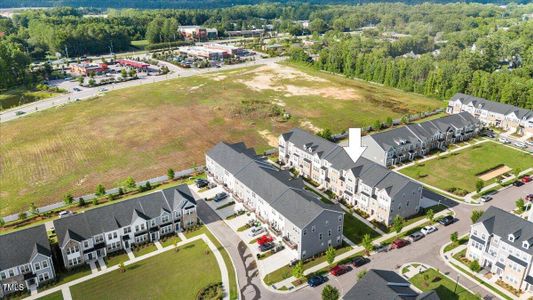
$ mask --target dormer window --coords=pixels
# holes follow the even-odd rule
[[[522,246],[524,249],[529,249],[530,245],[528,241],[523,241]]]
[[[509,234],[508,237],[508,239],[510,242],[514,242],[515,238],[516,237],[512,234]]]

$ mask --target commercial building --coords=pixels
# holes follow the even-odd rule
[[[485,125],[497,127],[507,131],[512,131],[512,133],[525,134],[533,135],[533,111],[531,110],[520,108],[512,105],[491,101],[485,99],[459,93],[456,93],[449,101],[447,109],[447,113],[451,114],[455,114],[463,112],[467,112],[479,120]]]
[[[346,300],[365,299],[387,300],[385,299],[410,300],[439,300],[439,297],[435,291],[431,291],[423,293],[419,293],[413,289],[408,281],[394,271],[371,269],[342,297]]]
[[[84,263],[88,263],[103,259],[108,253],[120,250],[130,251],[131,248],[144,243],[158,241],[161,237],[179,232],[197,223],[196,202],[187,185],[181,185],[176,187],[170,188],[128,200],[90,210],[83,213],[55,220],[54,224],[65,267],[71,268]]]
[[[191,25],[193,26],[179,26],[178,31],[185,39],[203,41],[210,39],[216,39],[218,36],[218,30],[215,28],[206,28],[201,26],[197,26]]]
[[[323,203],[318,196],[304,189],[304,184],[301,179],[293,178],[289,171],[280,171],[267,161],[262,160],[256,156],[254,149],[246,147],[243,143],[229,144],[222,142],[215,146],[206,153],[206,167],[208,179],[223,185],[233,196],[234,200],[249,211],[254,213],[258,219],[267,224],[270,231],[281,237],[288,247],[294,251],[298,259],[306,259],[325,251],[329,246],[338,247],[342,245],[344,212],[336,206]]]
[[[208,43],[203,45],[204,48],[223,51],[225,53],[225,57],[238,56],[242,55],[244,53],[244,49],[242,47],[238,47],[231,45],[227,45],[216,43]]]
[[[120,59],[116,61],[118,62],[117,63],[122,66],[125,67],[136,68],[134,69],[146,71],[150,66],[150,64],[139,61],[128,59]]]
[[[301,129],[297,128],[281,135],[278,140],[279,148],[279,162],[287,168],[293,168],[302,176],[310,179],[319,184],[319,188],[330,190],[338,197],[344,199],[351,205],[366,212],[371,218],[388,225],[392,223],[393,219],[397,215],[407,218],[418,213],[420,208],[420,200],[422,196],[422,186],[404,176],[394,172],[362,156],[354,162],[345,148]]]
[[[433,150],[440,150],[445,151],[448,145],[470,139],[478,135],[483,125],[475,118],[466,112],[456,114],[447,116],[436,119],[415,124],[411,124],[371,135],[364,136],[362,139],[362,145],[368,148],[363,152],[363,156],[379,164],[388,167],[406,161],[410,161],[424,156]]]
[[[179,51],[181,55],[184,55],[192,57],[202,58],[210,60],[222,60],[226,57],[228,56],[225,50],[206,48],[208,47],[198,46],[192,46],[188,47],[179,47],[178,51]]]
[[[226,31],[226,34],[230,37],[242,36],[243,37],[257,37],[262,36],[265,32],[265,30],[263,29],[251,29],[249,30],[242,30],[230,31]]]
[[[0,236],[0,298],[17,291],[28,290],[33,290],[45,283],[55,278],[55,272],[52,259],[52,254],[46,230],[44,225],[34,227],[6,234]]]
[[[495,207],[490,206],[483,214],[476,224],[471,225],[470,237],[467,247],[466,258],[470,260],[477,260],[484,269],[488,270],[504,282],[509,285],[518,290],[533,292],[533,272],[532,268],[533,256],[533,223],[518,216]]]
[[[96,74],[103,73],[108,69],[108,65],[103,63],[97,64],[82,63],[80,64],[71,64],[70,66],[70,70],[72,73],[84,76],[88,76],[92,74]]]

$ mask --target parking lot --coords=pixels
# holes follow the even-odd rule
[[[297,252],[289,248],[282,242],[281,237],[277,236],[268,230],[268,224],[263,224],[257,219],[253,213],[249,213],[244,207],[243,204],[236,201],[230,195],[224,199],[216,202],[213,199],[217,193],[226,192],[220,185],[207,190],[199,189],[195,186],[189,187],[202,199],[207,199],[206,203],[210,206],[239,237],[248,247],[256,261],[258,269],[262,277],[288,264],[293,260],[297,258]],[[270,250],[263,252],[259,251],[259,246],[256,240],[260,238],[265,235],[273,238],[272,242],[275,246],[283,245],[283,249],[270,255]],[[252,229],[262,227],[264,231],[256,235],[252,234]],[[228,217],[234,215],[237,211],[245,211],[247,212],[228,219]],[[259,223],[259,226],[250,226],[249,223]],[[265,255],[263,259],[258,259],[259,254]]]

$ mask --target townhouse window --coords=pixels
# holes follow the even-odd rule
[[[13,270],[9,270],[9,277],[13,277],[15,275]]]
[[[112,235],[110,232],[108,235],[108,239],[111,240],[112,239]]]
[[[339,226],[337,228],[339,233],[340,231],[341,233],[341,228],[343,227]]]
[[[47,268],[48,266],[48,261],[43,261],[42,264],[42,268]]]
[[[3,280],[7,278],[6,274],[4,272],[0,272],[0,279]]]
[[[114,232],[113,234],[113,238],[117,238],[118,236],[117,232]]]
[[[164,223],[169,221],[168,215],[167,217],[166,215],[162,217],[162,222]]]
[[[341,222],[342,222],[342,215],[339,215],[338,217],[338,221]]]
[[[322,240],[322,233],[320,233],[319,236],[319,240]]]
[[[303,235],[305,236],[307,232],[307,230],[305,228],[303,231]]]
[[[100,235],[95,237],[95,242],[98,243],[103,242],[104,237],[102,236],[104,235]]]
[[[331,236],[331,230],[328,230],[328,236]]]
[[[34,266],[35,271],[36,270],[40,270],[41,268],[41,264],[39,263],[35,263]]]
[[[135,226],[135,230],[137,233],[140,229],[138,225]]]
[[[131,228],[130,227],[126,227],[125,229],[124,227],[124,234],[127,234],[131,232]]]
[[[30,271],[30,267],[28,265],[24,265],[20,267],[20,271],[21,273],[25,273]]]
[[[88,241],[84,241],[84,247],[87,248],[89,247],[89,245]]]

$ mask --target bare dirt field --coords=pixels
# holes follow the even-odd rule
[[[506,173],[512,170],[513,169],[505,165],[502,166],[496,169],[490,171],[478,176],[481,180],[486,181],[490,180]]]
[[[443,102],[358,81],[282,64],[241,69],[194,77],[184,78],[110,92],[104,96],[37,113],[0,125],[0,216],[27,209],[32,201],[38,206],[60,201],[67,192],[76,195],[94,192],[96,185],[101,183],[108,187],[116,186],[130,175],[139,180],[166,174],[168,168],[179,170],[204,163],[204,151],[223,140],[232,142],[243,141],[261,152],[276,145],[279,134],[297,126],[314,131],[329,127],[334,133],[352,126],[370,124],[376,119],[383,120],[387,117],[399,117],[404,114],[430,110],[443,106]],[[279,118],[280,112],[289,113],[290,119]]]

